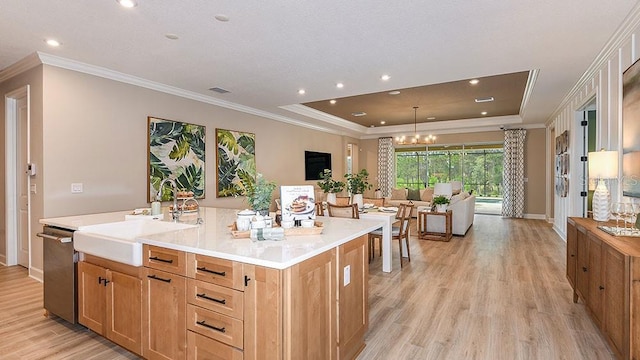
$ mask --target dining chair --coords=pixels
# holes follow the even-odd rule
[[[327,205],[328,215],[331,217],[337,217],[348,218],[359,219],[359,213],[357,204],[343,205],[337,205],[329,203]]]
[[[376,207],[383,207],[384,205],[384,198],[364,198],[363,201],[364,204],[371,204]]]
[[[350,197],[336,197],[336,204],[333,205],[341,205],[339,206],[349,205],[350,203]]]
[[[316,215],[319,216],[324,216],[324,206],[322,202],[318,202],[317,204],[316,202]]]
[[[402,246],[402,242],[404,239],[407,249],[407,258],[410,262],[409,227],[409,223],[411,219],[411,215],[414,205],[410,203],[408,204],[399,204],[398,211],[396,214],[396,220],[399,221],[399,226],[392,226],[392,240],[399,240],[399,250],[401,267],[403,267]],[[382,230],[378,229],[369,233],[369,262],[374,258],[375,244],[375,239],[378,239],[380,255],[382,255],[382,246],[381,242],[382,238]]]

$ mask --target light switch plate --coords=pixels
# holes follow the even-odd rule
[[[83,191],[83,183],[72,183],[71,186],[71,193],[82,193]]]
[[[350,284],[350,265],[346,265],[343,270],[344,274],[344,286],[346,286]]]

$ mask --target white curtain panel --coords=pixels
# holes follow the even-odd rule
[[[502,216],[506,217],[521,218],[524,216],[524,202],[525,198],[524,187],[524,158],[526,129],[505,130],[503,166],[503,195]]]
[[[382,193],[383,198],[391,195],[391,190],[394,184],[394,152],[393,139],[389,136],[384,138],[379,138],[378,155],[378,185]]]

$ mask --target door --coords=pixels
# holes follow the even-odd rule
[[[18,170],[16,174],[18,213],[17,240],[18,238],[18,264],[24,267],[29,267],[29,178],[27,174],[27,166],[28,158],[27,154],[28,142],[28,118],[27,99],[26,94],[16,100],[17,116],[17,155],[18,159],[17,164]]]

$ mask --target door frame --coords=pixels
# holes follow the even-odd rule
[[[18,119],[17,98],[26,97],[27,105],[27,142],[25,151],[27,152],[27,161],[31,162],[30,144],[31,140],[30,129],[31,129],[30,108],[30,85],[25,86],[5,94],[5,193],[6,205],[5,212],[6,230],[5,234],[6,244],[6,251],[4,262],[7,266],[17,265],[19,247],[17,235],[18,231],[18,200],[17,187],[18,165],[18,138],[17,140]],[[31,240],[32,231],[31,226],[31,179],[29,175],[27,178],[28,214],[27,232],[29,256],[28,257],[28,267],[30,271],[32,265]]]

